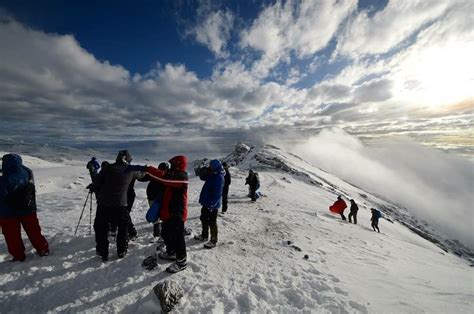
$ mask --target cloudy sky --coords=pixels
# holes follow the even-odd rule
[[[265,137],[277,134],[295,138],[313,135],[323,128],[337,127],[365,139],[391,135],[405,135],[422,143],[455,150],[468,155],[473,155],[474,61],[474,1],[359,0],[271,1],[12,1],[0,0],[0,133],[3,139],[46,142],[146,141],[164,139]]]

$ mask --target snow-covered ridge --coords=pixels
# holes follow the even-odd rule
[[[397,222],[403,225],[418,235],[435,244],[441,248],[446,252],[450,252],[470,261],[474,265],[474,252],[457,240],[448,238],[442,235],[425,221],[419,219],[412,214],[409,209],[389,201],[382,196],[365,191],[354,185],[328,173],[321,169],[310,164],[297,155],[287,152],[273,145],[250,146],[240,142],[237,143],[233,152],[220,160],[241,170],[247,170],[252,169],[258,171],[276,171],[284,173],[296,179],[316,186],[330,192],[343,196],[347,199],[354,198],[359,203],[379,208],[383,212],[386,219],[393,222]],[[207,159],[195,161],[192,166],[196,167],[206,163]],[[354,196],[354,190],[359,192]]]
[[[10,263],[5,242],[0,239],[0,301],[3,313],[18,312],[158,313],[163,309],[153,291],[155,285],[170,281],[184,294],[174,309],[178,313],[467,313],[474,309],[473,272],[466,260],[445,252],[396,221],[397,216],[385,212],[395,223],[382,220],[380,224],[381,234],[370,229],[370,207],[395,206],[312,165],[289,153],[271,146],[260,146],[240,153],[240,161],[231,167],[232,181],[230,188],[228,213],[218,217],[219,238],[217,247],[211,250],[204,249],[202,242],[186,237],[188,270],[170,276],[164,270],[171,262],[158,260],[156,269],[147,270],[141,266],[143,260],[156,252],[156,243],[150,243],[152,226],[143,219],[148,208],[145,191],[146,184],[136,183],[137,197],[131,215],[140,236],[130,244],[128,254],[122,259],[117,258],[115,242],[111,239],[109,262],[103,264],[95,255],[94,233],[89,234],[89,223],[94,221],[95,205],[90,209],[85,201],[90,180],[83,162],[53,162],[47,168],[40,161],[22,155],[34,172],[39,192],[37,201],[42,210],[38,214],[42,229],[51,246],[51,255],[43,258],[36,255],[29,241],[25,241],[27,260],[23,263]],[[188,219],[186,224],[196,235],[201,231],[199,196],[203,182],[191,175],[188,190]],[[357,225],[351,224],[328,212],[328,207],[338,194],[356,199],[360,206]],[[244,179],[250,166],[259,171],[264,196],[255,203],[249,201]],[[83,208],[84,212],[77,237],[74,232]]]

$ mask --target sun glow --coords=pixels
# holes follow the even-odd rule
[[[401,97],[408,103],[416,105],[435,107],[456,103],[474,96],[474,64],[472,56],[474,55],[474,42],[459,42],[447,44],[442,46],[430,47],[421,51],[415,56],[411,56],[404,62],[403,67],[400,72],[400,80],[398,86]]]

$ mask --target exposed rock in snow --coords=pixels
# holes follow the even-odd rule
[[[182,288],[179,284],[174,281],[165,281],[156,285],[153,289],[155,295],[159,298],[160,302],[163,312],[167,313],[173,310],[176,305],[183,296],[184,292]]]

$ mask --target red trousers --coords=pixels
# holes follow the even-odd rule
[[[22,261],[25,260],[25,249],[23,241],[21,237],[21,226],[22,226],[33,246],[40,255],[43,255],[49,251],[49,246],[47,241],[41,233],[41,229],[37,217],[36,212],[25,216],[5,219],[0,219],[0,224],[2,228],[2,232],[5,238],[9,253],[13,256],[14,260]]]

